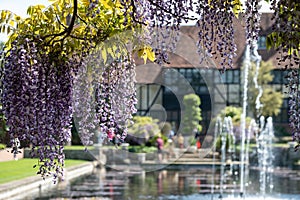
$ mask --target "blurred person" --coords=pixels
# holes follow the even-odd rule
[[[158,134],[158,138],[156,140],[157,149],[158,157],[158,161],[161,162],[162,162],[163,158],[163,154],[164,142],[162,138],[161,134]]]
[[[184,138],[180,132],[178,135],[177,141],[180,149],[183,149],[184,147]]]

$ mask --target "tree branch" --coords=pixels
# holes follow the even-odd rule
[[[139,24],[145,25],[147,24],[141,21],[136,20],[134,14],[135,12],[136,14],[136,7],[134,1],[135,0],[131,0],[130,5],[131,5],[133,10],[132,11],[133,13],[132,18],[133,16],[133,21]]]
[[[78,5],[78,0],[73,0],[73,4],[74,4],[72,17],[70,23],[68,27],[64,29],[65,30],[59,33],[54,34],[46,35],[43,37],[42,38],[43,40],[49,37],[52,37],[50,41],[47,43],[50,43],[54,38],[65,35],[62,39],[56,40],[52,42],[57,42],[62,41],[71,34],[72,31],[74,26],[77,15]]]
[[[61,25],[66,29],[68,28],[62,23],[57,15],[58,14],[54,14],[56,15],[56,18],[60,25]]]
[[[73,13],[70,24],[67,30],[67,36],[70,35],[73,29],[77,15],[78,6],[78,2],[77,0],[73,0],[74,5],[73,12]]]
[[[88,23],[84,20],[77,14],[77,16],[84,24],[88,25]]]

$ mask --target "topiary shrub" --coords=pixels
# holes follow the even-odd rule
[[[201,108],[200,110],[201,101],[198,95],[194,94],[187,94],[189,95],[185,95],[183,99],[184,108],[183,123],[182,121],[183,129],[183,133],[181,134],[188,136],[192,135],[195,129],[199,132],[203,131],[202,130],[202,126],[199,124],[202,119],[201,114]]]

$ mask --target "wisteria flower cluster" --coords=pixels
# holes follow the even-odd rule
[[[81,66],[78,70],[76,77],[74,78],[73,93],[73,112],[74,124],[80,136],[81,141],[83,145],[87,146],[92,145],[92,138],[99,122],[97,119],[95,109],[95,103],[94,86],[93,75],[90,69],[88,69],[87,62],[83,61]]]
[[[298,69],[293,69],[288,73],[287,77],[288,81],[288,85],[289,91],[288,90],[289,98],[289,108],[290,106],[289,115],[290,126],[292,129],[293,140],[298,142],[298,145],[297,145],[295,150],[298,150],[300,148],[299,144],[300,138],[300,118],[299,120],[300,112],[300,100],[299,81],[299,73]]]
[[[107,138],[112,142],[122,142],[125,138],[127,134],[127,127],[132,121],[132,116],[136,111],[135,106],[137,102],[136,98],[135,83],[135,65],[131,57],[129,56],[105,65],[101,64],[103,62],[97,62],[98,59],[95,55],[88,58],[90,61],[82,65],[75,79],[74,86],[74,116],[78,122],[79,132],[82,141],[84,145],[92,145],[92,140],[91,139],[96,129],[100,128],[103,137]]]
[[[147,31],[144,33],[148,35],[148,42],[151,46],[156,56],[155,62],[160,65],[165,63],[169,63],[169,58],[168,54],[171,52],[174,52],[177,42],[179,39],[179,31],[181,22],[191,19],[188,15],[189,11],[193,10],[193,0],[172,1],[174,0],[132,0],[125,10],[130,10],[129,16],[132,18],[135,23],[140,24],[147,25]],[[127,1],[123,1],[125,6]]]
[[[64,160],[64,155],[63,151],[64,147],[70,140],[70,131],[72,112],[72,72],[75,65],[70,61],[58,60],[56,54],[47,53],[34,42],[30,42],[27,38],[20,38],[14,42],[5,60],[3,83],[3,103],[5,115],[9,129],[10,138],[18,138],[29,143],[31,147],[31,155],[39,157],[38,167],[39,165],[38,173],[44,178],[51,174],[55,177],[63,174]]]
[[[133,61],[132,63],[132,58],[128,57],[121,61],[113,61],[110,65],[106,67],[102,74],[102,78],[100,79],[96,93],[96,109],[98,118],[100,122],[100,127],[102,132],[106,133],[110,133],[114,135],[114,137],[107,137],[111,140],[117,139],[121,142],[124,140],[127,134],[127,127],[132,121],[132,116],[136,111],[135,106],[137,102],[136,98],[135,83],[135,66]]]
[[[198,43],[201,62],[205,60],[208,57],[213,57],[221,59],[220,66],[223,67],[223,71],[227,68],[233,68],[233,63],[232,61],[236,51],[236,45],[234,41],[234,33],[233,22],[234,14],[233,10],[234,6],[233,1],[223,0],[218,1],[202,0],[197,5],[197,14],[201,17],[197,23],[199,30],[199,39]]]
[[[156,57],[156,63],[160,65],[165,63],[169,63],[169,53],[175,52],[176,45],[179,39],[179,35],[180,25],[183,21],[187,21],[189,18],[188,13],[193,10],[193,5],[192,7],[193,2],[192,0],[174,1],[170,0],[164,1],[158,1],[153,0],[148,2],[150,2],[150,12],[149,10],[150,18],[150,34],[152,39],[151,41],[151,45],[155,53]]]
[[[299,36],[300,29],[299,24],[300,20],[299,15],[296,11],[300,11],[300,5],[297,1],[281,0],[277,1],[275,0],[271,0],[272,10],[274,10],[273,21],[274,19],[273,32],[269,38],[275,45],[280,53],[279,61],[279,65],[283,65],[285,70],[286,69],[290,70],[286,78],[288,81],[287,86],[289,90],[289,105],[290,109],[289,114],[289,120],[292,131],[294,141],[297,141],[298,143],[296,150],[299,149],[300,143],[300,121],[299,82],[299,72],[300,60],[299,56],[300,52],[300,34]]]
[[[246,36],[247,42],[251,49],[254,47],[252,45],[254,42],[255,44],[258,39],[258,34],[260,30],[260,20],[261,14],[259,11],[259,10],[261,6],[259,5],[260,1],[261,0],[248,0],[245,2],[246,6],[245,14],[246,32]]]

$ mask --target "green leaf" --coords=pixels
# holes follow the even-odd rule
[[[33,11],[32,6],[29,6],[27,10],[27,14],[30,15],[32,14],[32,9]]]
[[[90,3],[89,0],[80,0],[81,3],[86,6],[89,6]]]
[[[266,45],[267,49],[271,49],[272,48],[274,44],[272,35],[271,34],[267,36]]]
[[[1,33],[5,33],[5,25],[2,25],[1,28]]]
[[[8,26],[7,29],[7,34],[9,34],[11,30],[10,26]]]
[[[147,57],[150,61],[154,62],[155,58],[155,54],[152,49],[153,48],[148,48],[150,47],[146,48],[146,51]]]
[[[234,0],[233,3],[233,12],[236,17],[237,18],[238,18],[239,14],[242,10],[242,5],[240,0]]]
[[[144,47],[143,49],[139,49],[138,52],[138,57],[145,59],[144,60],[144,64],[146,64],[147,56],[147,52],[146,54]]]
[[[103,49],[101,52],[102,58],[104,62],[105,64],[107,60],[107,54],[106,49]]]
[[[151,61],[152,62],[154,62],[155,58],[155,54],[152,49],[151,47],[147,46],[144,47],[138,50],[138,57],[143,58],[144,60],[144,64],[146,64],[147,59]]]

